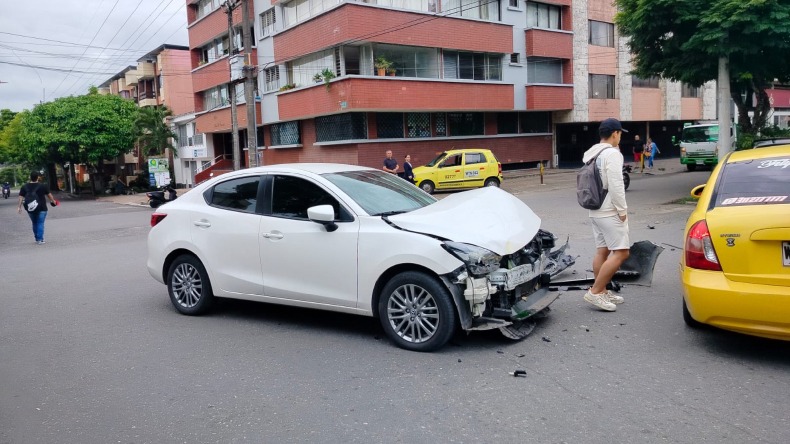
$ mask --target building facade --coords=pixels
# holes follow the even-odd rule
[[[660,79],[637,79],[629,74],[632,68],[625,39],[619,36],[613,22],[616,10],[609,0],[293,0],[247,0],[254,13],[254,46],[257,95],[258,143],[264,164],[292,162],[336,162],[380,167],[386,150],[391,149],[399,159],[409,153],[416,166],[430,161],[437,153],[450,148],[489,148],[506,167],[535,166],[539,161],[551,166],[575,164],[590,145],[597,142],[597,121],[615,116],[643,137],[650,135],[669,153],[671,136],[679,134],[684,122],[715,118],[715,89],[711,83],[698,89]],[[219,0],[187,0],[198,133],[204,132],[209,155],[230,156],[230,110],[224,85],[228,81],[227,18]],[[246,116],[240,107],[239,128],[246,127]],[[631,138],[623,140],[623,152],[629,150]],[[234,27],[240,18],[233,12]]]

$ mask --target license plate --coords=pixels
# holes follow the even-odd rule
[[[790,267],[790,241],[785,241],[783,242],[782,243],[782,248],[783,266],[788,267]]]
[[[538,276],[539,271],[534,268],[532,264],[526,264],[515,267],[507,272],[506,282],[505,286],[507,290],[513,290],[518,286]]]

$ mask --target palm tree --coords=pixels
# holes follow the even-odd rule
[[[175,151],[171,140],[177,140],[177,134],[172,131],[166,124],[166,119],[173,114],[165,105],[157,107],[151,106],[141,108],[135,122],[135,126],[137,134],[137,142],[140,149],[140,157],[164,154],[165,150],[169,148]]]

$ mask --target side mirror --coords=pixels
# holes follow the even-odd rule
[[[693,198],[698,199],[700,198],[704,190],[705,186],[705,184],[701,185],[698,185],[692,189],[690,194]]]
[[[327,232],[334,232],[338,227],[334,222],[335,218],[334,209],[331,205],[317,205],[319,206],[310,207],[307,211],[309,220],[324,225],[326,228]]]

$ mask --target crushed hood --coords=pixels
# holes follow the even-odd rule
[[[485,187],[479,189],[452,194],[433,204],[408,213],[390,216],[388,220],[398,227],[410,231],[438,236],[453,241],[471,244],[488,249],[500,255],[510,254],[523,247],[534,238],[540,228],[541,220],[526,204],[511,194],[496,187]]]

